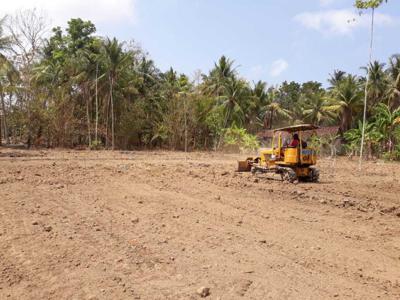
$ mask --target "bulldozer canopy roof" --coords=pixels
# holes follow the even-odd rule
[[[310,124],[299,124],[301,125],[296,125],[280,128],[274,130],[274,132],[281,131],[289,132],[291,133],[299,131],[303,131],[314,130],[318,129],[320,127]]]

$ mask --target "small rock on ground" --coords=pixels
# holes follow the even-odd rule
[[[44,229],[47,233],[48,232],[52,231],[52,227],[50,226],[45,226]]]
[[[201,296],[203,298],[208,297],[206,296],[210,295],[210,289],[207,287],[201,287],[197,290],[197,294]]]

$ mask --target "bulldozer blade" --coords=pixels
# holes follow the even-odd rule
[[[236,171],[241,172],[250,172],[251,170],[251,166],[252,168],[251,162],[248,160],[244,160],[246,161],[238,161],[238,170]]]

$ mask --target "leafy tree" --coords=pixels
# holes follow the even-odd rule
[[[338,106],[329,99],[325,94],[325,92],[315,92],[317,93],[312,93],[304,97],[304,110],[305,120],[315,125],[319,125],[325,122],[326,123],[332,120],[336,117],[336,111],[338,110]]]
[[[344,137],[347,142],[347,148],[350,153],[350,156],[356,155],[358,150],[360,149],[360,145],[362,141],[363,129],[363,123],[359,120],[356,127],[351,129],[344,133]],[[378,146],[383,137],[381,133],[376,130],[376,126],[372,123],[368,123],[365,127],[365,135],[364,139],[368,147],[368,157],[372,157],[373,150],[374,146]]]
[[[388,66],[374,61],[368,65],[366,78],[361,78],[336,69],[327,81],[331,84],[326,90],[320,82],[310,81],[302,84],[292,81],[273,87],[261,81],[252,83],[241,77],[233,61],[225,56],[219,58],[210,71],[192,81],[187,75],[178,73],[173,68],[162,73],[144,51],[133,42],[128,42],[95,36],[95,24],[81,19],[71,19],[66,30],[56,27],[49,38],[43,41],[34,40],[32,45],[38,45],[34,52],[34,58],[26,64],[28,58],[20,48],[4,43],[4,33],[0,33],[0,109],[4,112],[0,129],[14,142],[26,142],[38,145],[71,147],[87,145],[97,150],[102,145],[124,149],[161,147],[173,149],[217,149],[229,144],[239,145],[240,149],[257,147],[255,135],[262,129],[270,129],[285,125],[307,122],[323,126],[338,125],[344,139],[340,139],[353,151],[362,144],[362,100],[364,95],[362,85],[368,81],[367,90],[369,121],[367,125],[365,139],[369,156],[390,154],[391,158],[396,158],[400,139],[400,118],[398,111],[399,103],[400,61],[397,54],[391,57]],[[329,141],[319,140],[319,144],[327,146],[335,153],[336,137],[335,131],[329,137]],[[20,36],[18,23],[13,22],[13,40]],[[20,59],[14,60],[16,52]]]
[[[2,124],[4,127],[4,135],[7,143],[9,143],[9,138],[7,122],[7,112],[5,102],[5,89],[7,85],[10,90],[12,87],[12,73],[16,74],[14,66],[11,63],[6,57],[5,52],[11,48],[12,42],[11,37],[4,33],[4,27],[5,17],[0,19],[0,93],[1,107],[2,115],[0,115],[0,146],[2,143]]]
[[[313,81],[309,81],[302,84],[301,89],[302,94],[312,94],[317,93],[324,92],[324,88],[323,90],[322,85],[320,82]]]
[[[68,35],[68,51],[71,53],[77,53],[79,50],[87,48],[94,40],[93,34],[96,32],[96,28],[94,24],[90,21],[84,21],[79,18],[75,19],[71,19],[68,23],[67,31]]]
[[[234,124],[238,126],[243,126],[245,118],[245,115],[243,107],[248,99],[250,95],[248,87],[246,82],[239,79],[232,78],[226,81],[225,88],[225,93],[218,97],[218,101],[223,108],[224,106],[224,128],[227,128]]]
[[[375,9],[379,7],[384,1],[387,2],[387,0],[356,0],[355,3],[356,8],[361,9]]]
[[[217,63],[214,64],[214,68],[210,71],[208,76],[203,76],[205,84],[205,91],[209,94],[217,96],[221,96],[224,92],[227,84],[231,81],[236,78],[237,73],[234,67],[234,61],[229,59],[225,56],[222,56]]]
[[[388,77],[389,79],[388,95],[388,100],[391,107],[392,108],[396,108],[400,106],[400,55],[398,54],[390,57],[389,63],[389,67],[387,70]]]
[[[238,147],[241,152],[249,151],[253,151],[257,150],[260,146],[259,142],[257,140],[256,136],[247,133],[246,129],[234,126],[232,127],[227,129],[225,134],[224,137],[224,143],[229,146],[234,146]]]
[[[2,111],[2,115],[0,119],[0,127],[3,126],[4,130],[4,136],[7,144],[11,143],[10,142],[10,138],[8,122],[8,108],[6,104],[6,96],[7,94],[10,105],[14,94],[17,90],[17,83],[19,80],[19,74],[11,62],[5,57],[0,57],[0,110]],[[0,140],[2,136],[0,129]]]
[[[106,65],[107,75],[109,82],[110,109],[111,119],[111,125],[112,147],[113,151],[115,147],[115,129],[114,92],[115,86],[117,83],[118,77],[122,72],[127,62],[130,58],[129,54],[123,52],[122,48],[122,44],[118,42],[116,38],[111,39],[107,38],[104,42],[103,53]]]
[[[387,141],[384,147],[390,154],[393,150],[394,146],[394,131],[396,126],[400,125],[400,107],[392,111],[389,106],[383,103],[379,103],[375,109],[374,120],[375,118],[374,124],[376,128],[380,133],[385,141]]]
[[[328,80],[329,84],[330,82],[330,88],[328,89],[332,89],[336,86],[345,78],[346,74],[346,72],[339,70],[334,70],[333,74],[331,74],[329,79]]]
[[[371,32],[369,52],[369,62],[371,65],[372,61],[373,42],[374,34],[374,22],[375,10],[382,4],[384,0],[355,0],[355,7],[361,10],[365,10],[372,9],[371,20]],[[365,127],[367,120],[367,104],[368,92],[369,80],[369,76],[367,73],[367,80],[365,84],[364,103],[363,116],[363,120],[362,139],[360,147],[360,151],[359,168],[361,169],[362,158],[363,154],[363,150],[365,134]],[[387,2],[387,0],[384,1]]]
[[[284,81],[279,88],[278,94],[279,93],[278,97],[283,108],[287,110],[291,110],[296,105],[300,98],[302,91],[301,86],[299,83],[292,81],[288,83],[287,81]]]
[[[264,123],[263,119],[265,112],[264,114],[263,108],[267,105],[269,100],[268,97],[267,86],[266,82],[259,81],[254,84],[254,87],[250,91],[250,97],[245,109],[246,111],[245,120],[246,126],[250,133],[255,133],[264,127]]]
[[[375,61],[369,64],[368,68],[362,68],[367,71],[368,80],[367,81],[367,96],[369,104],[369,110],[372,111],[376,105],[384,100],[385,95],[388,88],[388,82],[386,74],[384,68],[385,64]]]
[[[344,78],[338,82],[336,86],[332,86],[332,98],[336,101],[340,114],[339,118],[340,122],[340,131],[342,134],[350,129],[353,123],[354,117],[361,111],[362,107],[362,100],[363,94],[361,88],[360,83],[356,76],[348,75]]]
[[[291,118],[291,114],[289,110],[282,107],[281,103],[280,102],[278,90],[272,87],[268,89],[268,96],[269,102],[264,108],[265,112],[264,119],[265,128],[267,128],[272,129],[273,127],[274,122],[276,118],[285,119],[289,119]]]

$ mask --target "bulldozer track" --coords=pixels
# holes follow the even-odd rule
[[[278,173],[280,174],[283,181],[287,181],[291,183],[292,183],[299,179],[298,178],[295,172],[292,168],[286,167],[278,167],[277,170]]]

